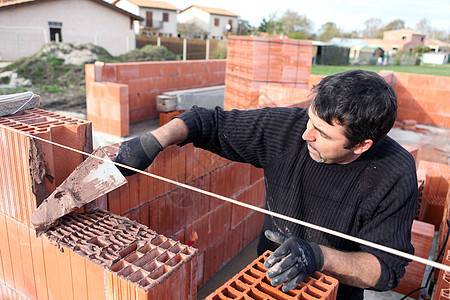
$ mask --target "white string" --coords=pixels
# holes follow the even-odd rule
[[[34,94],[35,93],[31,92],[32,95],[31,96],[27,101],[14,112],[11,114],[14,114],[18,112],[33,99],[34,95]]]
[[[31,97],[20,106],[17,110],[12,113],[9,114],[12,115],[18,112],[33,99],[34,95],[35,96],[33,92],[31,91],[27,91],[29,92],[25,92],[12,95],[6,95],[0,96],[0,103],[4,103],[11,102],[23,99],[23,97],[27,96],[31,94]]]
[[[449,266],[404,252],[349,235],[330,229],[303,221],[255,206],[248,204],[223,196],[207,191],[154,174],[137,169],[120,163],[114,162],[109,159],[98,157],[89,153],[79,150],[48,140],[35,136],[31,134],[7,127],[0,123],[0,127],[49,143],[56,146],[101,160],[136,172],[169,183],[209,196],[237,205],[281,219],[326,233],[342,238],[367,246],[417,262],[450,272],[450,266]]]

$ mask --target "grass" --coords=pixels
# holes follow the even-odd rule
[[[372,71],[379,73],[382,70],[391,70],[395,72],[412,73],[430,75],[446,76],[450,76],[450,63],[445,65],[431,65],[409,66],[331,66],[313,65],[311,69],[311,74],[320,75],[328,75],[348,70],[355,69],[360,69]]]

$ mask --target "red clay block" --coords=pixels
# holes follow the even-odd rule
[[[439,230],[441,223],[444,211],[444,207],[446,199],[445,197],[440,197],[428,195],[424,195],[422,199],[419,220],[429,223],[434,225],[436,230]]]
[[[331,277],[316,271],[312,276],[305,279],[297,288],[286,293],[282,292],[280,286],[276,287],[271,286],[269,281],[265,275],[266,270],[263,264],[264,260],[270,255],[271,251],[267,251],[256,259],[245,268],[207,297],[208,300],[215,299],[226,299],[227,297],[243,299],[309,299],[313,300],[320,299],[336,299],[338,286],[338,281]]]
[[[424,258],[428,258],[433,240],[434,236],[434,225],[419,221],[415,220],[413,222],[411,234],[411,242],[415,249],[415,255]],[[414,261],[410,262],[406,268],[406,272],[404,276],[400,281],[400,283],[398,287],[393,290],[400,293],[405,294],[405,295],[411,291],[417,288],[421,285],[426,265]],[[417,298],[419,295],[419,290],[411,296]]]
[[[71,270],[73,278],[72,277],[74,299],[88,299],[88,295],[86,269],[86,260],[79,255],[71,251],[68,251],[70,256],[71,266]]]
[[[37,298],[37,287],[35,282],[35,278],[34,269],[33,259],[30,242],[29,228],[25,224],[17,222],[18,235],[20,248],[20,254],[22,261],[23,272],[24,280],[24,287],[23,294],[30,298]]]
[[[2,264],[3,272],[0,274],[2,277],[0,282],[5,282],[6,285],[12,287],[10,288],[15,288],[15,285],[13,271],[14,273],[13,266],[13,260],[11,256],[9,241],[8,236],[8,228],[6,222],[6,218],[4,214],[0,214],[0,253],[2,260]]]
[[[105,289],[107,295],[121,295],[118,297],[131,297],[135,299],[149,296],[150,298],[155,295],[170,297],[173,285],[181,282],[183,286],[187,286],[187,281],[196,280],[190,277],[198,271],[192,269],[190,262],[196,254],[196,250],[160,235],[137,223],[108,213],[101,210],[93,214],[71,214],[63,217],[61,224],[44,234],[53,242],[59,242],[64,249],[64,253],[68,253],[73,271],[77,273],[78,278],[83,278],[82,274],[86,269],[85,280],[77,282],[76,286],[86,285],[88,298],[99,299],[105,297]],[[180,299],[192,299],[195,294],[190,286],[189,289],[180,289],[176,292],[181,294]],[[61,254],[56,253],[57,263],[62,262],[59,256]],[[48,244],[49,250],[56,250],[55,246]],[[71,251],[79,252],[82,256],[72,255]],[[82,267],[82,261],[86,262],[86,268]],[[184,267],[189,265],[189,273]],[[116,280],[117,276],[121,276],[122,280]],[[76,262],[78,268],[73,267]],[[80,239],[85,239],[81,244]],[[104,235],[107,231],[109,235]]]

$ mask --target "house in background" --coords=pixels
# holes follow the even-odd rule
[[[103,47],[113,55],[118,55],[136,48],[135,33],[133,29],[133,21],[142,19],[138,16],[130,13],[102,0],[27,0],[7,1],[1,0],[0,5],[0,59],[6,61],[13,61],[21,57],[32,55],[40,50],[43,45],[51,41],[57,41],[73,43],[91,43]]]
[[[235,14],[225,9],[204,7],[202,6],[193,5],[179,12],[178,19],[178,23],[194,23],[201,28],[202,31],[206,33],[205,39],[206,38],[222,39],[229,34],[236,34],[238,27],[238,15]]]
[[[448,43],[435,39],[430,38],[426,38],[425,41],[424,46],[426,46],[430,48],[430,50],[437,53],[438,52],[444,52],[449,53],[450,51],[450,43]]]
[[[415,46],[424,46],[425,38],[426,35],[409,29],[401,29],[397,30],[384,31],[383,35],[383,39],[363,39],[369,46],[374,46],[382,48],[384,51],[388,51],[392,50],[397,51],[408,51],[412,52]]]
[[[112,3],[120,8],[125,10],[133,14],[140,16],[143,20],[136,22],[136,35],[146,34],[148,36],[164,36],[168,37],[177,36],[177,13],[179,9],[169,3],[161,1],[141,0],[117,0]]]

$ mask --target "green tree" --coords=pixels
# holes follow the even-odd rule
[[[372,18],[365,21],[365,28],[362,32],[362,37],[367,38],[377,38],[381,39],[383,36],[383,32],[384,26],[380,18]]]
[[[399,19],[395,19],[397,20],[392,21],[389,23],[384,27],[384,31],[394,30],[403,29],[405,28],[405,24],[404,20]]]
[[[416,30],[417,31],[421,33],[426,34],[426,36],[431,37],[432,35],[433,30],[431,26],[431,23],[425,18],[423,18],[417,23],[415,28]]]
[[[259,31],[264,32],[271,34],[276,33],[282,33],[282,24],[281,24],[277,15],[277,12],[273,12],[268,16],[268,20],[267,21],[264,17],[259,27]]]
[[[282,29],[282,33],[291,38],[306,38],[310,34],[312,27],[312,22],[305,16],[300,15],[296,12],[288,9],[284,13],[279,20],[278,20],[280,24]]]
[[[312,22],[305,16],[301,16],[296,12],[289,10],[285,11],[281,17],[278,17],[278,12],[271,13],[267,19],[264,17],[258,29],[262,32],[282,34],[286,35],[290,38],[303,39],[310,37],[312,26]]]
[[[356,30],[354,30],[350,32],[345,32],[341,33],[341,36],[345,38],[359,38],[361,37],[360,33]]]
[[[238,27],[237,34],[240,35],[250,35],[253,30],[254,30],[252,26],[251,26],[247,20],[238,19]]]
[[[431,34],[431,38],[443,41],[449,43],[450,41],[450,30],[444,31],[446,30],[440,30],[434,29]]]
[[[334,37],[338,37],[342,35],[341,31],[337,27],[335,23],[333,22],[327,22],[321,26],[321,28],[319,31],[319,40],[322,41],[328,41]]]
[[[201,21],[197,20],[193,20],[193,21],[182,23],[178,23],[178,33],[183,37],[190,38],[194,38],[203,37],[208,34],[203,30],[201,28],[198,24]]]

